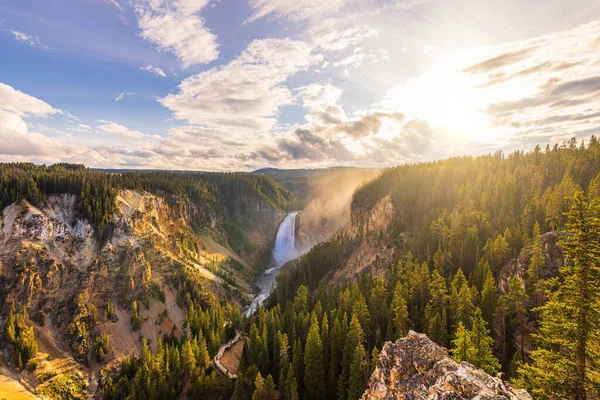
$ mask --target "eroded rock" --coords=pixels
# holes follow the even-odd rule
[[[513,388],[506,382],[497,377],[493,377],[465,362],[457,363],[448,356],[447,350],[437,345],[425,335],[410,331],[406,337],[393,342],[386,342],[380,355],[376,368],[369,381],[369,387],[361,399],[366,400],[382,399],[387,400],[397,399],[408,400],[426,399],[431,400],[467,399],[490,400],[531,400],[532,398],[526,391]]]

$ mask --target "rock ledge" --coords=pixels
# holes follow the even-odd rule
[[[420,399],[437,400],[451,400],[467,399],[490,400],[531,400],[532,398],[526,391],[515,389],[499,378],[493,377],[465,362],[457,363],[448,356],[447,350],[437,345],[424,334],[409,331],[407,336],[394,342],[386,342],[381,353],[376,369],[370,378],[368,388],[361,399],[366,400],[384,399],[389,400],[395,399],[412,400]]]

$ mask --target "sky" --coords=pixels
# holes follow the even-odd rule
[[[596,0],[394,0],[1,0],[0,5],[0,162],[25,161],[43,164],[70,162],[98,168],[246,171],[264,167],[297,168],[342,165],[380,167],[452,157],[514,151],[600,135],[600,3]]]

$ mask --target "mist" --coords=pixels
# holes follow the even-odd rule
[[[302,253],[314,245],[333,236],[337,231],[350,221],[350,207],[353,194],[357,187],[375,177],[379,171],[374,169],[341,168],[332,170],[328,173],[313,177],[309,181],[309,189],[307,199],[303,211],[298,214],[296,227],[297,231],[296,238],[296,246]]]

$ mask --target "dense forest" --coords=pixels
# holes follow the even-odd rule
[[[572,141],[542,150],[461,158],[390,168],[357,190],[352,201],[352,223],[331,240],[316,246],[279,278],[279,284],[268,301],[251,318],[242,318],[239,308],[220,302],[189,275],[181,273],[168,282],[179,292],[178,302],[189,311],[181,335],[164,336],[152,352],[148,343],[143,340],[141,356],[128,358],[117,371],[107,371],[99,383],[107,399],[161,399],[184,394],[198,398],[273,399],[359,399],[385,341],[398,339],[410,329],[422,332],[447,349],[455,360],[466,361],[491,374],[502,371],[516,386],[526,388],[536,399],[588,399],[600,397],[600,144],[594,136],[587,144]],[[171,173],[92,174],[80,168],[69,166],[35,167],[28,164],[7,164],[2,166],[2,205],[25,198],[35,203],[69,182],[64,191],[74,193],[85,192],[85,183],[97,179],[87,204],[106,204],[94,194],[103,192],[109,199],[117,188],[136,188],[153,192],[168,191],[188,199],[217,199],[215,207],[225,207],[231,194],[250,186],[282,208],[292,196],[270,184],[270,178],[232,174],[189,174],[182,183]],[[234,336],[235,328],[245,331],[245,342],[237,378],[234,382],[216,373],[210,361],[222,343]],[[382,253],[353,276],[333,275],[344,269],[353,252],[367,244]],[[25,357],[32,351],[29,330],[16,313],[9,324],[14,351]],[[387,229],[382,229],[371,220],[372,211],[382,203],[390,203],[392,212]],[[552,260],[546,245],[556,242],[560,257]],[[506,269],[516,257],[523,269]],[[100,225],[108,221],[99,214],[92,219]],[[82,200],[82,215],[87,215]]]
[[[145,354],[125,364],[116,386],[108,386],[112,398],[160,398],[159,393],[180,393],[176,378],[168,390],[158,386],[159,371],[173,369],[194,384],[187,385],[188,394],[231,396],[236,399],[357,399],[362,395],[384,342],[403,336],[410,329],[427,333],[434,341],[448,348],[454,359],[467,361],[491,374],[501,371],[516,385],[527,389],[536,399],[593,398],[599,396],[600,290],[600,146],[594,138],[587,147],[573,142],[547,150],[472,158],[466,157],[432,163],[397,167],[383,172],[382,176],[358,190],[353,201],[354,227],[317,246],[298,261],[296,267],[283,274],[271,299],[245,323],[246,340],[234,388],[216,376],[202,363],[204,329],[189,329],[187,336],[160,345],[156,355]],[[363,242],[395,247],[391,258],[378,258],[374,265],[353,277],[334,284],[328,280]],[[395,210],[387,233],[368,229],[368,211],[388,196]],[[542,238],[557,237],[564,256],[559,272],[550,269]],[[525,273],[507,276],[504,288],[499,290],[502,268],[520,254],[527,263]],[[182,353],[189,353],[184,364]]]
[[[599,301],[600,261],[600,145],[594,136],[587,146],[574,140],[553,148],[478,157],[462,157],[436,162],[390,168],[355,193],[353,204],[353,227],[329,242],[318,245],[300,259],[295,268],[283,274],[265,310],[259,310],[255,324],[250,325],[246,349],[242,362],[244,372],[236,383],[236,398],[250,398],[249,393],[278,393],[285,398],[322,398],[357,399],[364,389],[368,375],[374,367],[372,359],[385,340],[394,340],[411,329],[427,333],[433,340],[448,348],[455,359],[465,360],[491,373],[502,370],[507,378],[530,391],[535,398],[597,398],[600,394],[600,318]],[[369,269],[349,281],[333,285],[328,279],[344,265],[350,254],[367,240],[377,247],[393,247],[392,258],[378,258]],[[369,212],[379,203],[389,198],[394,213],[387,233],[369,227]],[[564,254],[559,271],[549,267],[542,240],[549,235],[557,237]],[[501,276],[504,265],[520,255],[527,264],[524,273]]]
[[[588,146],[579,145],[573,140],[560,146],[548,147],[544,151],[537,147],[530,153],[516,152],[506,157],[501,153],[478,157],[461,157],[429,163],[399,166],[385,170],[379,177],[364,185],[356,191],[352,204],[353,232],[342,232],[335,240],[317,245],[299,261],[298,267],[280,276],[280,283],[272,298],[280,302],[294,295],[299,285],[306,284],[312,290],[327,276],[342,266],[354,248],[366,241],[395,249],[393,259],[385,262],[395,264],[409,251],[418,259],[427,262],[431,269],[436,269],[448,281],[460,268],[466,276],[477,275],[480,282],[485,276],[482,271],[489,267],[496,279],[500,270],[508,261],[517,257],[540,233],[563,230],[576,193],[583,189],[592,203],[600,203],[600,142],[593,136]],[[387,232],[369,228],[369,213],[378,203],[388,198],[394,209]]]
[[[209,209],[221,214],[230,215],[234,212],[234,200],[240,198],[251,199],[257,196],[278,208],[283,208],[295,198],[290,192],[278,185],[268,176],[239,173],[216,173],[170,172],[166,171],[111,173],[90,171],[82,165],[60,164],[38,166],[28,163],[0,163],[0,209],[18,201],[27,200],[36,205],[40,205],[49,195],[69,193],[79,196],[78,212],[81,217],[87,219],[96,226],[103,227],[111,222],[111,214],[115,205],[115,199],[119,189],[142,190],[161,195],[174,196],[193,202],[200,210]],[[196,228],[204,228],[208,222],[210,212],[191,214],[192,222]]]

